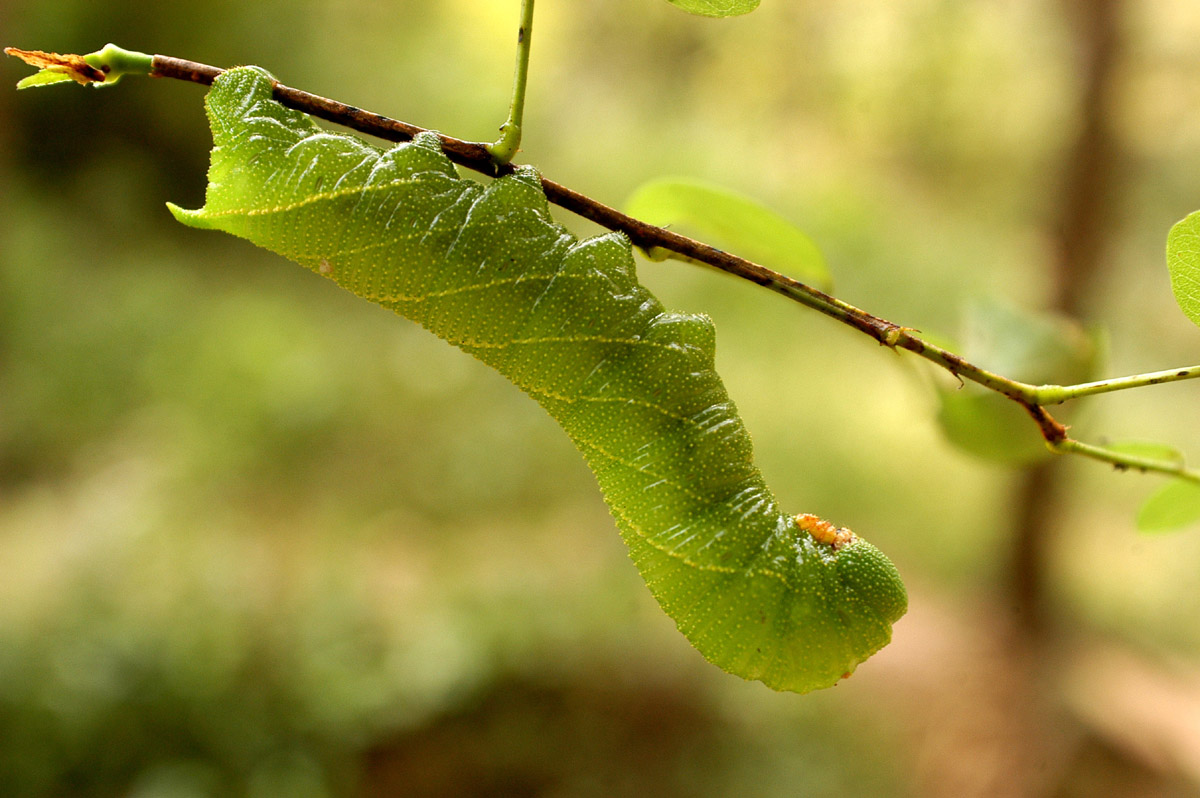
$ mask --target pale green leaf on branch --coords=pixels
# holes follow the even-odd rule
[[[1196,211],[1175,224],[1169,232],[1167,243],[1167,261],[1173,293],[1178,304],[1184,313],[1193,323],[1200,325],[1200,211]]]
[[[72,76],[64,71],[59,71],[47,68],[40,70],[36,73],[20,80],[15,87],[18,89],[24,89],[42,86],[52,85],[58,83],[74,81]]]
[[[1146,500],[1140,509],[1137,518],[1137,525],[1139,530],[1146,533],[1160,533],[1178,530],[1200,521],[1200,485],[1194,482],[1176,479],[1161,487]]]
[[[1023,466],[1038,462],[1052,456],[1043,439],[1031,430],[1029,415],[1016,403],[992,392],[983,390],[973,385],[938,388],[939,407],[937,417],[939,425],[946,439],[963,452],[987,461],[1014,466]]]
[[[1021,309],[993,299],[982,299],[971,302],[966,311],[961,352],[968,360],[993,372],[1005,374],[1032,384],[1085,382],[1099,371],[1104,349],[1099,335],[1064,317]],[[1029,464],[1049,457],[1051,453],[1041,438],[1029,434],[1029,415],[1021,406],[1002,395],[970,383],[965,385],[953,384],[938,389],[940,405],[938,419],[945,436],[960,449],[977,457],[1010,465]]]
[[[760,0],[667,0],[672,4],[683,10],[693,14],[711,17],[729,17],[749,13],[758,7]]]
[[[1032,384],[1050,383],[1071,384],[1087,381],[1095,376],[1103,356],[1104,347],[1097,332],[1089,330],[1073,319],[1058,314],[1019,307],[997,298],[980,298],[969,301],[964,315],[963,354],[971,361],[989,370]]]
[[[811,238],[784,217],[754,200],[736,192],[700,181],[682,178],[663,178],[644,183],[626,202],[625,209],[628,214],[651,224],[667,227],[685,234],[691,233],[727,250],[825,291],[831,288],[831,278],[824,256]]]

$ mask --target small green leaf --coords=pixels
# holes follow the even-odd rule
[[[1177,302],[1184,313],[1193,323],[1200,325],[1200,210],[1191,214],[1173,226],[1169,233],[1167,243],[1167,261],[1173,292]]]
[[[1015,466],[1031,464],[1050,457],[1050,452],[1025,411],[1013,401],[971,384],[959,388],[939,389],[940,407],[937,418],[945,437],[962,451],[985,460]]]
[[[965,354],[974,362],[990,370],[1031,384],[1052,383],[1067,385],[1083,382],[1093,378],[1096,372],[1102,349],[1094,334],[1074,320],[1060,315],[1021,308],[993,298],[975,300],[967,306],[963,339]]]
[[[17,83],[17,89],[24,89],[41,86],[51,85],[63,82],[70,82],[74,79],[69,74],[63,71],[48,69],[43,69],[32,75],[25,77]]]
[[[667,0],[673,5],[689,13],[711,17],[726,17],[735,16],[751,12],[759,6],[759,0]]]
[[[977,300],[967,308],[962,354],[969,360],[991,371],[1034,384],[1072,384],[1090,380],[1098,370],[1103,348],[1096,337],[1074,321],[1058,316],[1019,309],[996,300]],[[938,418],[946,437],[963,451],[988,460],[1013,465],[1029,464],[1047,458],[1050,453],[1024,409],[1005,397],[972,384],[939,390],[941,405]]]
[[[1165,485],[1149,497],[1140,509],[1137,518],[1137,526],[1140,531],[1147,533],[1157,533],[1173,531],[1200,521],[1200,485],[1193,482],[1177,479]]]
[[[699,181],[677,178],[662,178],[643,184],[625,204],[626,212],[651,224],[684,228],[732,252],[825,290],[829,290],[831,279],[824,257],[812,239],[779,214],[736,192]]]

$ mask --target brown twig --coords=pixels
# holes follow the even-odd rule
[[[922,339],[912,330],[868,313],[819,290],[760,265],[669,230],[643,222],[558,183],[542,177],[542,185],[548,201],[606,228],[624,233],[636,245],[644,249],[662,248],[769,289],[866,333],[882,345],[911,352],[940,366],[959,379],[969,380],[1014,400],[1028,411],[1052,451],[1075,452],[1116,465],[1166,473],[1200,482],[1200,472],[1192,472],[1175,463],[1160,464],[1092,447],[1078,446],[1067,434],[1066,428],[1049,414],[1043,405],[1063,400],[1061,386],[1037,386],[1019,382],[981,368],[958,355]],[[425,129],[275,82],[274,97],[284,105],[307,114],[391,142],[409,141]],[[498,165],[484,144],[437,134],[448,158],[459,165],[492,177],[513,173],[518,167],[511,164]],[[211,85],[224,69],[168,56],[154,55],[151,75]],[[1047,399],[1056,390],[1057,399]]]

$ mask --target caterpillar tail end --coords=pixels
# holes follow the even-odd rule
[[[189,210],[169,202],[165,205],[177,221],[187,226],[200,229],[212,229],[212,225],[207,219],[204,209]]]

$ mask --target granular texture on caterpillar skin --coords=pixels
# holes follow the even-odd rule
[[[718,667],[777,689],[803,692],[832,685],[890,640],[891,626],[906,610],[905,590],[893,565],[869,543],[814,516],[783,514],[754,463],[750,437],[714,367],[715,333],[708,317],[669,311],[637,281],[630,243],[617,233],[580,240],[552,219],[537,173],[527,167],[486,184],[460,178],[432,134],[383,150],[350,136],[331,134],[271,99],[271,77],[253,67],[231,70],[216,80],[207,102],[215,139],[205,207],[197,211],[171,210],[185,224],[229,232],[283,255],[371,301],[390,308],[493,367],[541,404],[566,431],[590,466],[639,571],[657,600],[695,647]]]

